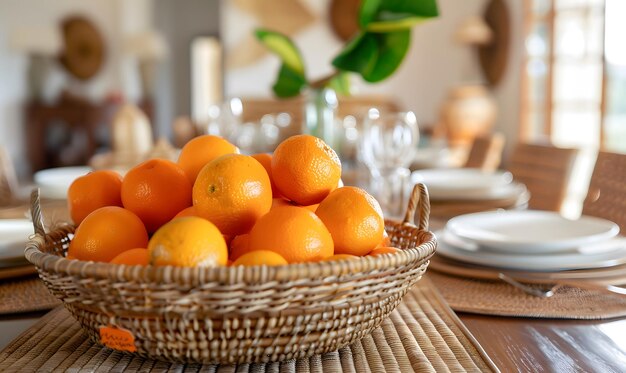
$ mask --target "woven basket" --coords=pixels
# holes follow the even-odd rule
[[[25,250],[26,258],[37,267],[40,276],[51,292],[61,300],[94,342],[101,343],[101,327],[123,328],[134,337],[134,351],[141,356],[176,362],[226,363],[267,362],[301,358],[336,350],[364,337],[380,324],[398,305],[409,288],[419,281],[436,249],[436,239],[428,229],[429,202],[426,187],[420,184],[415,187],[403,222],[385,221],[393,246],[403,249],[400,253],[349,260],[275,266],[200,268],[133,266],[64,259],[74,228],[67,225],[45,233],[37,192],[33,192],[31,207],[36,234]],[[419,212],[418,227],[412,223],[417,208]]]

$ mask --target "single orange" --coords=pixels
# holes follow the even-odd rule
[[[151,264],[157,266],[206,267],[223,266],[227,264],[228,250],[222,235],[215,225],[205,219],[194,217],[185,217],[172,220],[164,225],[153,235],[148,244]]]
[[[283,198],[273,198],[271,209],[273,209],[282,206],[295,206],[291,202]]]
[[[357,256],[346,254],[337,254],[332,256],[331,256],[322,260],[323,261],[329,261],[346,260],[351,260],[360,258]]]
[[[192,187],[185,173],[176,163],[162,159],[152,159],[140,164],[128,171],[123,180],[121,192],[124,207],[138,215],[144,223],[149,232],[154,232],[161,226],[170,220],[182,210],[191,206],[191,195]]]
[[[259,218],[270,210],[272,203],[271,185],[267,173],[260,163],[250,156],[235,154],[229,154],[220,157],[207,164],[199,174],[193,188],[193,203],[198,214],[216,225],[222,233],[229,235],[236,235],[248,232]]]
[[[317,212],[316,211],[319,206],[319,204],[312,204],[314,205],[302,206],[303,207],[313,212]]]
[[[123,252],[119,254],[109,262],[115,264],[138,265],[144,265],[144,266],[149,264],[149,253],[147,249],[143,248],[135,248]]]
[[[283,206],[274,209],[259,219],[250,233],[249,251],[268,250],[278,253],[290,263],[313,261],[318,261],[333,255],[333,243],[331,235],[320,219],[312,212],[302,207],[288,206]]]
[[[359,256],[365,255],[371,251],[383,240],[384,230],[384,221],[382,211],[377,201],[370,195],[362,189],[354,187],[342,187],[332,192],[317,208],[316,213],[324,223],[332,235],[336,254],[349,254]]]
[[[241,235],[235,236],[232,240],[230,244],[230,252],[229,256],[231,260],[235,260],[245,254],[249,252],[250,234],[246,233]]]
[[[238,148],[223,138],[211,135],[203,135],[192,139],[182,148],[177,162],[188,176],[193,185],[201,169],[209,162],[225,154],[239,153]]]
[[[194,206],[190,206],[182,210],[175,215],[173,219],[181,217],[189,217],[194,216],[198,217],[198,213],[196,211]]]
[[[132,212],[120,207],[107,206],[96,210],[87,216],[78,227],[68,249],[68,257],[86,261],[108,262],[122,252],[139,247],[146,247],[148,240],[148,235],[142,221]]]
[[[315,212],[319,204],[317,204],[306,206],[300,206],[295,203],[296,202],[289,201],[283,198],[273,198],[272,205],[271,209],[273,209],[280,206],[294,206],[303,207],[313,212]]]
[[[235,236],[222,234],[224,240],[227,246],[227,248],[230,247],[231,243]]]
[[[273,198],[277,198],[281,197],[281,195],[277,188],[273,179],[271,165],[272,159],[272,155],[265,153],[261,153],[257,154],[250,155],[254,158],[264,167],[269,176],[272,189]]]
[[[368,254],[366,255],[372,256],[376,256],[386,254],[394,254],[400,252],[401,250],[397,248],[393,247],[377,247]]]
[[[122,207],[121,192],[122,178],[117,172],[106,170],[98,170],[77,178],[70,186],[68,190],[68,207],[70,215],[76,225],[80,224],[87,215],[99,208],[107,206],[115,206]]]
[[[391,241],[390,237],[386,231],[386,229],[383,234],[383,237],[381,241],[377,246],[378,247],[392,246],[391,245]]]
[[[329,193],[337,187],[341,176],[341,166],[340,161],[335,151],[322,140],[316,137],[308,135],[297,135],[284,140],[275,150],[272,160],[272,175],[277,188],[284,197],[304,206],[320,203]]]
[[[232,266],[237,266],[242,265],[246,266],[265,265],[271,266],[284,265],[288,264],[286,260],[280,255],[275,252],[267,250],[258,250],[256,251],[252,251],[241,256],[236,260],[232,264]]]

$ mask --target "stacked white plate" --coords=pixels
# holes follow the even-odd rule
[[[91,167],[61,167],[59,168],[55,168],[43,170],[35,173],[34,176],[34,183],[40,188],[41,196],[45,198],[54,199],[63,199],[67,198],[67,191],[72,182],[77,178],[91,172]]]
[[[584,216],[575,220],[566,219],[556,213],[543,211],[525,210],[485,212],[462,215],[450,220],[443,231],[438,232],[438,254],[458,261],[482,266],[529,271],[555,271],[609,267],[626,263],[626,238],[618,237],[619,227],[611,221],[594,217]]]
[[[484,200],[507,199],[518,196],[526,191],[525,186],[514,181],[511,173],[502,171],[492,172],[484,172],[479,169],[465,168],[458,168],[454,169],[430,169],[420,170],[413,172],[411,178],[413,183],[424,183],[428,188],[431,200],[467,200],[475,201]]]
[[[21,266],[28,264],[24,256],[24,251],[29,238],[34,232],[33,224],[28,219],[0,219],[0,269]]]

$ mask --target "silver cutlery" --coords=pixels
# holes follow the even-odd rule
[[[533,286],[523,283],[523,280],[518,278],[516,279],[503,273],[499,273],[498,278],[514,287],[519,289],[530,295],[536,296],[542,298],[548,298],[553,296],[557,292],[558,288],[566,286],[589,290],[597,291],[615,295],[626,295],[626,288],[614,285],[604,285],[591,282],[573,281],[559,281],[551,283],[547,283],[545,288]]]

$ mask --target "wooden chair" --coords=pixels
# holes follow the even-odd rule
[[[264,115],[269,114],[286,113],[290,115],[291,119],[291,124],[288,129],[283,129],[281,133],[281,137],[287,137],[301,132],[301,125],[304,119],[304,108],[305,102],[302,96],[290,99],[260,98],[242,98],[243,108],[243,113],[242,120],[245,122],[259,122]],[[383,95],[363,95],[361,96],[339,97],[339,104],[337,112],[337,118],[343,118],[348,115],[353,115],[359,119],[368,112],[366,111],[373,107],[384,111],[388,111],[392,112],[400,110],[394,97]]]
[[[626,233],[626,154],[621,154],[605,152],[599,152],[591,179],[589,190],[586,198],[583,204],[583,214],[604,218],[615,222],[620,226],[622,233]]]
[[[578,153],[577,149],[558,148],[550,145],[530,144],[518,144],[514,150],[508,165],[508,169],[513,175],[515,179],[525,184],[531,195],[529,202],[529,208],[534,209],[560,212],[564,201],[566,197],[572,171]]]
[[[0,207],[5,207],[10,206],[16,202],[17,183],[17,179],[14,167],[8,154],[4,148],[0,147]]]
[[[467,168],[478,168],[484,171],[491,172],[496,170],[500,165],[502,153],[505,142],[505,138],[503,134],[499,133],[495,133],[488,136],[483,136],[475,138],[470,149],[467,160],[463,166]]]

